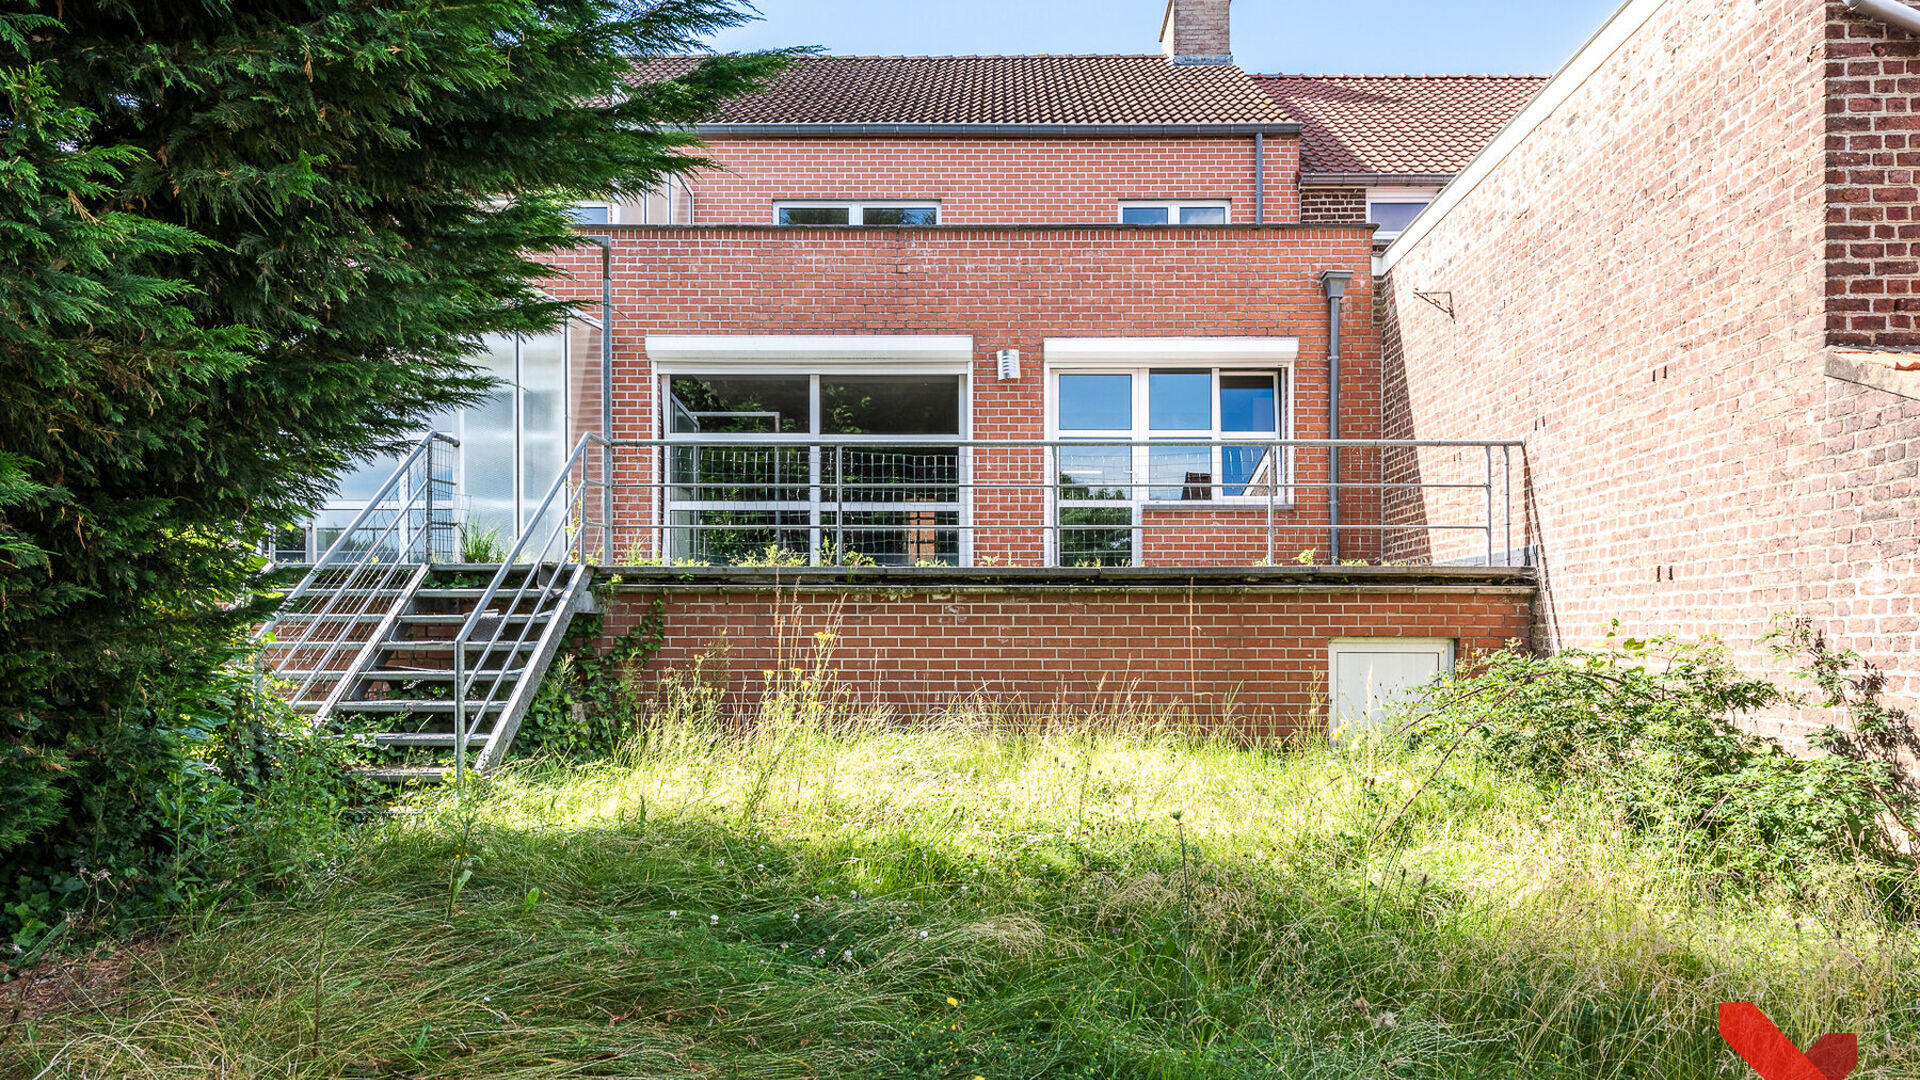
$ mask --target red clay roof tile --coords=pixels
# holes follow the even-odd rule
[[[1302,168],[1305,173],[1445,174],[1458,172],[1547,81],[1537,76],[1431,76],[1267,75],[1252,77],[1289,118],[1299,121],[1302,127]]]
[[[1289,119],[1246,73],[1228,65],[1174,65],[1161,56],[955,56],[947,57],[801,57],[766,90],[730,101],[711,122],[724,124],[843,125],[1049,125],[1285,123]],[[690,61],[669,57],[643,66],[640,78],[670,76]]]

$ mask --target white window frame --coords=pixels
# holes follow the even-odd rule
[[[969,336],[903,335],[648,335],[645,345],[654,371],[655,429],[664,441],[697,444],[701,437],[671,432],[669,380],[674,377],[773,375],[809,378],[808,432],[796,435],[757,435],[716,437],[706,441],[764,442],[776,445],[835,440],[856,443],[947,445],[971,440],[974,416],[973,339]],[[959,435],[829,436],[819,434],[821,377],[894,374],[953,376],[959,378]],[[971,454],[964,446],[959,454],[958,566],[974,565]],[[671,539],[670,504],[662,488],[655,531],[655,551],[666,552]],[[811,549],[818,553],[827,530],[822,524],[821,503],[810,506]],[[662,449],[654,467],[665,477],[667,448]]]
[[[1414,637],[1369,637],[1365,638],[1335,638],[1330,640],[1328,648],[1327,719],[1330,737],[1341,738],[1345,728],[1336,728],[1339,706],[1339,665],[1343,655],[1396,654],[1431,652],[1439,658],[1439,678],[1449,675],[1455,670],[1457,659],[1457,643],[1454,639]],[[1353,725],[1360,730],[1370,730],[1371,724]]]
[[[864,212],[869,208],[892,209],[930,209],[936,212],[933,226],[896,226],[901,227],[926,228],[943,224],[943,205],[936,200],[894,199],[866,199],[862,200],[776,200],[773,205],[772,222],[777,225],[785,225],[780,219],[781,210],[804,209],[847,209],[849,213],[848,227],[865,227]]]
[[[1381,204],[1405,205],[1418,203],[1430,206],[1438,197],[1441,189],[1435,188],[1370,188],[1366,190],[1365,203],[1365,215],[1368,223],[1374,223],[1374,206]],[[1382,227],[1375,232],[1375,242],[1389,242],[1400,236],[1406,230],[1390,230]]]
[[[1233,223],[1232,201],[1228,199],[1178,199],[1174,200],[1121,200],[1116,213],[1116,222],[1124,224],[1125,212],[1130,209],[1149,208],[1165,208],[1168,212],[1169,221],[1163,226],[1139,226],[1144,227],[1177,227],[1182,225],[1177,219],[1180,210],[1190,208],[1221,209],[1225,211],[1225,224]],[[1205,227],[1188,225],[1183,227]]]
[[[1134,565],[1140,562],[1143,544],[1143,514],[1149,510],[1200,510],[1295,509],[1293,484],[1294,453],[1284,450],[1271,495],[1222,495],[1207,500],[1153,499],[1149,445],[1156,440],[1210,442],[1212,477],[1222,478],[1222,447],[1246,442],[1257,433],[1221,431],[1220,378],[1235,375],[1277,376],[1279,380],[1275,442],[1292,438],[1295,427],[1297,339],[1051,339],[1046,342],[1045,391],[1046,439],[1050,442],[1081,440],[1132,443],[1130,466],[1137,483],[1129,484],[1130,499],[1075,501],[1072,506],[1090,508],[1127,508],[1131,511]],[[1132,429],[1062,431],[1060,424],[1060,378],[1064,375],[1130,375]],[[1155,432],[1150,425],[1149,378],[1155,371],[1209,372],[1210,432]],[[1067,504],[1053,498],[1049,536],[1058,537],[1059,510]]]
[[[608,212],[608,220],[605,225],[620,225],[621,211],[621,204],[615,201],[603,200],[584,200],[571,203],[569,207],[590,208],[605,208]],[[575,227],[588,229],[600,226],[604,223],[594,222],[574,222]]]

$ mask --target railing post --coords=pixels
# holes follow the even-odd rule
[[[1271,454],[1268,465],[1269,472],[1266,496],[1266,560],[1269,567],[1277,563],[1276,509],[1276,493],[1280,470],[1281,444],[1277,441],[1269,447]]]
[[[1341,561],[1341,534],[1342,495],[1340,478],[1341,448],[1336,445],[1328,448],[1329,460],[1328,487],[1329,522],[1329,563],[1337,567]]]
[[[466,768],[467,733],[465,659],[465,632],[464,627],[456,634],[453,645],[453,662],[454,720],[456,790],[463,794]]]
[[[1513,566],[1513,519],[1511,445],[1502,445],[1502,490],[1504,506],[1503,518],[1505,530],[1505,565]]]
[[[834,448],[835,454],[835,559],[842,564],[846,563],[847,555],[845,550],[844,445],[836,443]]]
[[[615,535],[613,478],[614,474],[613,448],[610,443],[598,446],[602,461],[602,485],[603,547],[601,558],[602,565],[612,565],[616,560],[614,549],[614,539]]]
[[[1064,566],[1063,534],[1061,525],[1060,482],[1060,448],[1056,443],[1043,448],[1041,462],[1044,472],[1042,481],[1047,495],[1047,518],[1045,524],[1051,533],[1051,551],[1043,554],[1043,561],[1057,567]]]
[[[821,465],[822,457],[820,443],[809,443],[806,448],[808,464],[808,488],[809,510],[808,539],[809,544],[808,565],[816,567],[821,564],[820,551],[824,541],[821,518]],[[777,538],[779,532],[777,524],[774,531]],[[779,448],[775,448],[774,453],[779,454]]]
[[[1486,503],[1485,530],[1487,559],[1486,564],[1490,569],[1494,564],[1495,534],[1493,447],[1489,444],[1484,446],[1485,460],[1485,482],[1484,487]]]

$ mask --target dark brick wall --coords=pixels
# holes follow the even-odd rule
[[[1365,223],[1367,218],[1366,188],[1301,188],[1301,221],[1312,224],[1331,223]]]

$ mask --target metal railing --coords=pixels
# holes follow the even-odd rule
[[[294,688],[288,700],[325,711],[345,687],[337,676],[354,665],[340,662],[355,659],[382,637],[393,614],[393,597],[410,592],[433,562],[451,561],[459,541],[452,502],[453,474],[451,451],[460,447],[456,438],[436,432],[422,439],[281,602],[274,616],[256,632],[255,639]],[[285,628],[299,631],[284,641],[275,636]],[[327,682],[335,682],[323,700],[315,697]]]
[[[452,646],[455,766],[457,780],[465,781],[468,736],[474,718],[506,707],[502,691],[510,695],[527,681],[508,674],[515,663],[526,665],[542,631],[535,617],[544,613],[548,619],[569,590],[577,587],[588,558],[587,500],[590,494],[611,495],[610,476],[604,472],[596,483],[585,472],[594,449],[607,450],[608,442],[590,433],[579,441],[457,633]],[[611,457],[603,455],[599,463],[605,469],[611,465]],[[611,513],[611,504],[603,503],[602,514]]]
[[[1218,438],[1009,440],[704,434],[653,440],[583,440],[567,469],[581,489],[570,502],[578,559],[605,565],[1183,567],[1355,563],[1521,565],[1526,554],[1515,547],[1515,452],[1520,442],[1432,440],[1307,440],[1228,436]]]

